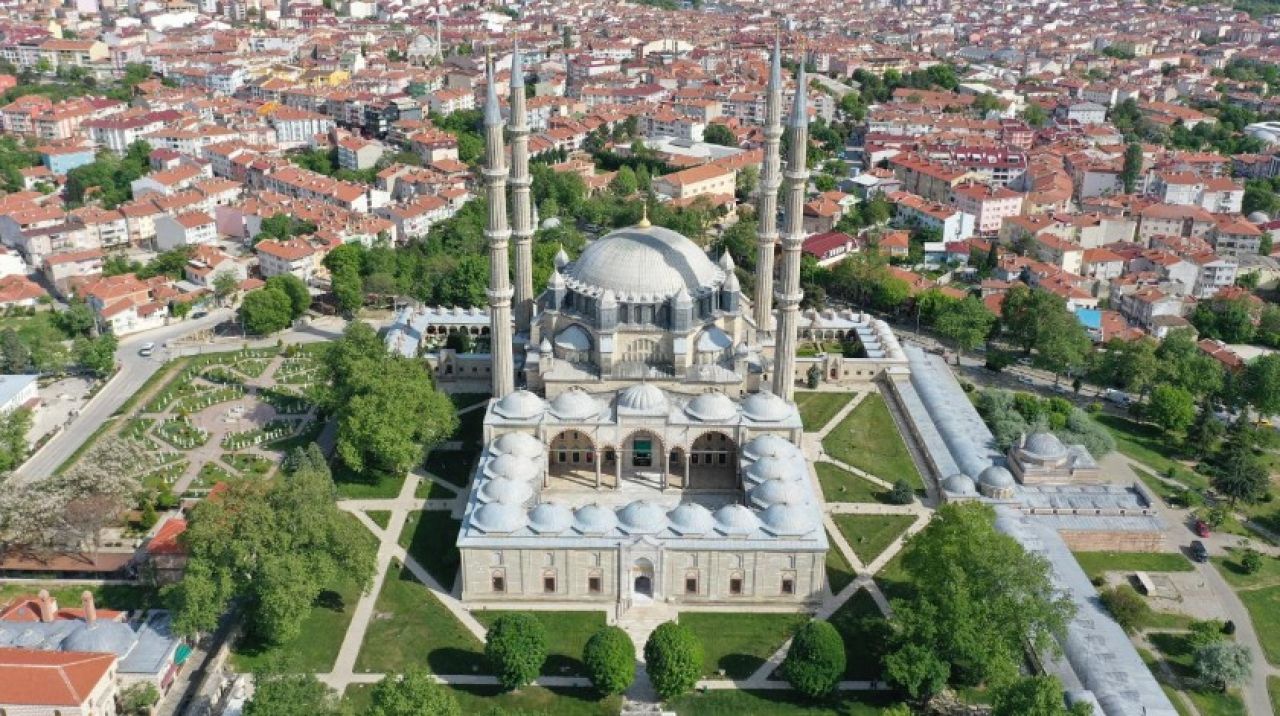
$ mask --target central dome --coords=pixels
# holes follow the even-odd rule
[[[602,293],[609,289],[621,300],[634,300],[642,296],[665,299],[676,295],[682,288],[691,295],[704,288],[713,287],[724,280],[724,271],[708,258],[704,251],[686,237],[672,230],[655,226],[638,226],[615,230],[589,245],[575,262],[565,267],[563,272],[569,285],[588,294]]]

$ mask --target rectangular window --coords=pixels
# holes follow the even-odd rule
[[[505,592],[505,578],[501,575],[493,575],[491,581],[492,591],[499,593]]]
[[[730,584],[730,595],[741,595],[743,586],[741,578],[735,577],[730,579],[729,586]]]
[[[567,454],[563,451],[558,452],[558,462],[562,463],[566,462]]]
[[[556,578],[553,576],[545,576],[543,579],[545,593],[554,593],[556,590]]]
[[[685,590],[686,594],[696,594],[698,590],[698,581],[696,577],[687,577],[685,581]]]
[[[601,577],[595,576],[591,576],[588,580],[588,592],[592,594],[598,594],[602,592],[602,582]]]
[[[718,463],[722,465],[726,464],[727,460],[727,455],[721,452],[718,456]]]
[[[576,464],[581,461],[581,454],[576,451],[572,453],[572,462]]]
[[[782,580],[781,587],[782,594],[787,595],[791,595],[795,593],[793,580],[789,578]]]

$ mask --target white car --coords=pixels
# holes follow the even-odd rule
[[[152,355],[155,349],[155,343],[151,342],[146,342],[148,343],[143,344],[139,350],[139,355],[144,357]]]

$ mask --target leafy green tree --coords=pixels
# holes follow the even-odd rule
[[[739,201],[745,201],[757,190],[759,183],[759,168],[754,165],[747,165],[738,171],[735,178],[735,195]]]
[[[239,309],[240,317],[247,332],[256,335],[268,335],[287,328],[291,324],[293,313],[293,302],[289,295],[278,287],[265,287],[247,294]]]
[[[289,298],[291,309],[291,318],[295,319],[303,315],[311,305],[311,295],[305,283],[299,278],[291,274],[280,274],[267,279],[265,289],[270,290],[279,290]]]
[[[1268,354],[1252,360],[1246,367],[1243,379],[1244,390],[1248,403],[1264,416],[1280,414],[1280,354]]]
[[[1152,615],[1152,610],[1139,593],[1129,584],[1121,584],[1115,587],[1102,588],[1099,593],[1100,600],[1118,624],[1127,631],[1134,632],[1141,628],[1148,623]]]
[[[603,694],[618,694],[627,690],[634,681],[636,668],[635,659],[635,647],[628,634],[617,626],[606,626],[595,632],[585,645],[582,659],[594,687]]]
[[[411,666],[402,676],[388,675],[374,685],[371,695],[370,716],[461,716],[462,712],[452,692],[444,686],[435,682],[426,670]]]
[[[614,177],[610,182],[610,189],[616,194],[623,197],[627,197],[633,195],[638,189],[637,179],[634,170],[629,166],[624,165],[617,172]]]
[[[1210,481],[1215,490],[1228,498],[1233,506],[1238,502],[1255,503],[1265,495],[1270,483],[1269,472],[1266,465],[1250,448],[1229,441],[1220,451],[1221,455],[1216,459],[1212,476]]]
[[[213,281],[213,290],[215,299],[219,304],[223,303],[238,290],[239,282],[234,274],[227,272],[220,272],[215,277]]]
[[[980,299],[973,296],[968,296],[962,300],[951,303],[941,310],[935,322],[935,327],[938,333],[954,342],[958,350],[957,365],[964,351],[975,349],[985,341],[997,319]]]
[[[1040,128],[1048,124],[1049,116],[1046,110],[1039,104],[1033,101],[1028,104],[1020,116],[1029,125],[1034,128]]]
[[[1011,341],[1022,348],[1028,354],[1034,348],[1038,332],[1038,318],[1044,307],[1042,299],[1046,292],[1037,292],[1022,284],[1015,284],[1005,295],[1001,305],[1000,321],[1002,330]]]
[[[903,505],[914,503],[915,494],[914,490],[910,484],[906,480],[898,479],[893,484],[886,499],[890,504]]]
[[[30,432],[33,419],[31,410],[26,408],[20,408],[0,417],[0,474],[7,473],[16,468],[27,458],[29,450],[26,435]]]
[[[1257,549],[1251,548],[1246,548],[1240,560],[1241,567],[1246,574],[1255,574],[1260,571],[1263,565],[1263,559],[1262,555]]]
[[[1143,151],[1141,145],[1135,142],[1130,144],[1126,147],[1121,174],[1121,181],[1126,194],[1133,193],[1135,189],[1143,168]]]
[[[13,328],[4,328],[0,333],[0,360],[2,364],[0,368],[4,373],[13,374],[23,374],[32,369],[32,359],[31,352],[24,343],[18,333]]]
[[[838,684],[846,669],[846,658],[843,640],[834,626],[826,621],[814,619],[805,624],[795,635],[782,666],[782,674],[796,690],[811,698],[823,697],[831,693]]]
[[[141,682],[130,685],[120,692],[120,700],[121,710],[128,716],[145,716],[150,714],[150,710],[160,699],[160,695],[154,684]]]
[[[1066,373],[1071,373],[1084,366],[1086,360],[1092,348],[1092,343],[1084,327],[1072,313],[1066,309],[1065,303],[1054,295],[1053,308],[1045,313],[1037,327],[1036,344],[1036,352],[1033,358],[1033,366],[1052,372],[1056,377]]]
[[[1180,433],[1187,429],[1195,419],[1196,409],[1194,398],[1190,392],[1180,387],[1166,384],[1156,386],[1151,393],[1146,409],[1146,414],[1149,419],[1167,432]]]
[[[1192,668],[1201,683],[1224,692],[1231,686],[1246,683],[1251,676],[1253,667],[1252,656],[1245,646],[1236,642],[1223,640],[1201,646],[1194,651]]]
[[[261,675],[256,679],[254,694],[244,707],[245,716],[296,716],[300,714],[311,716],[339,716],[341,712],[333,691],[322,683],[313,674],[293,674],[289,675]]]
[[[486,634],[485,655],[496,674],[501,685],[508,690],[519,688],[535,680],[547,657],[546,633],[542,624],[534,615],[524,612],[512,612],[501,616],[491,624]]]
[[[685,626],[669,621],[658,626],[650,636],[644,648],[644,654],[648,674],[658,694],[665,699],[671,699],[684,694],[693,688],[701,672],[703,659],[703,648],[695,634]]]
[[[1021,678],[995,690],[991,716],[1090,716],[1093,707],[1086,702],[1079,702],[1069,709],[1065,704],[1063,688],[1060,681],[1053,675],[1042,675]]]
[[[737,140],[734,134],[727,126],[716,123],[710,123],[704,131],[703,141],[708,143],[731,147],[737,147]]]
[[[96,318],[94,312],[83,300],[73,299],[63,311],[55,313],[55,321],[59,328],[69,337],[87,336],[96,325]]]
[[[95,338],[77,337],[73,344],[73,354],[76,362],[84,369],[101,376],[108,376],[115,369],[115,355],[119,342],[113,334],[108,333]]]

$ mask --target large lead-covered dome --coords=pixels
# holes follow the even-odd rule
[[[677,232],[657,226],[636,226],[616,230],[589,245],[575,261],[563,270],[567,283],[571,288],[589,295],[598,295],[609,289],[619,300],[628,301],[647,297],[651,300],[660,300],[675,296],[682,288],[692,296],[700,289],[716,286],[724,280],[725,273],[693,242]]]

